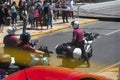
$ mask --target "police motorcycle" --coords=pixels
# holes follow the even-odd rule
[[[82,58],[82,50],[79,48],[77,48],[70,44],[72,43],[69,42],[65,42],[67,43],[64,43],[56,45],[55,49],[56,53],[58,56],[62,56],[67,57],[65,56],[69,57],[67,56],[74,58],[75,59],[82,60],[83,56]],[[87,58],[90,59],[92,57],[93,53],[93,49],[92,45],[95,40],[96,39],[100,37],[101,36],[97,33],[95,33],[89,32],[91,33],[84,32],[84,39],[85,37],[84,42],[84,47]]]
[[[62,55],[73,57],[73,58],[77,59],[81,60],[79,59],[84,59],[85,60],[83,56],[82,55],[82,50],[80,48],[76,48],[73,44],[72,46],[70,42],[65,42],[67,43],[58,44],[55,48],[57,54]],[[97,37],[98,39],[99,34],[97,33],[89,32],[91,33],[84,32],[84,38],[85,38],[84,42],[85,56],[87,59],[87,63],[90,58],[91,56],[92,58],[92,53],[93,47],[92,49],[92,44]],[[75,21],[72,21],[71,24],[74,30],[75,29],[79,27],[79,22]]]

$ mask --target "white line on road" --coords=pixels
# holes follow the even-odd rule
[[[106,35],[110,35],[114,33],[119,32],[120,30],[115,30],[115,31],[105,34]]]

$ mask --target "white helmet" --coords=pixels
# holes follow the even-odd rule
[[[15,28],[13,27],[9,27],[7,31],[9,35],[10,34],[13,34],[15,32]]]
[[[73,58],[78,59],[82,56],[82,52],[80,48],[75,48],[73,51]]]
[[[79,27],[79,22],[77,21],[72,21],[71,24],[74,29]]]

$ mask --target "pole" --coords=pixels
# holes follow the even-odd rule
[[[77,12],[77,17],[79,17],[79,7],[78,5]]]
[[[120,66],[119,68],[118,75],[119,73],[118,77],[118,80],[120,80]]]

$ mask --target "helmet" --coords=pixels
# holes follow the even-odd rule
[[[79,27],[79,22],[77,21],[72,21],[71,24],[74,29]]]
[[[28,43],[30,39],[31,38],[29,33],[22,33],[20,36],[20,40],[25,43]]]
[[[75,48],[73,51],[73,58],[78,59],[82,56],[82,52],[80,48]]]
[[[7,31],[9,35],[10,34],[13,34],[15,32],[15,28],[13,27],[9,27]]]

